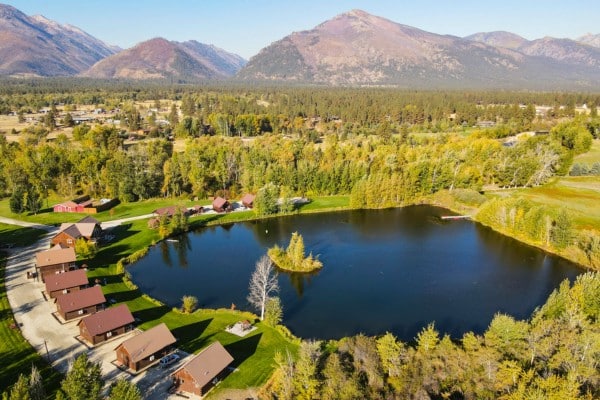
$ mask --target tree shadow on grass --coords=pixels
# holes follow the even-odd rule
[[[200,321],[179,327],[172,330],[173,335],[177,338],[178,345],[181,349],[191,353],[203,347],[208,342],[208,337],[202,337],[203,333],[207,328],[214,318],[210,318]]]
[[[148,308],[136,311],[132,313],[134,317],[142,321],[142,322],[146,322],[155,320],[159,319],[170,311],[169,307],[165,306],[158,306],[154,307]]]
[[[110,303],[112,299],[113,301],[119,303],[124,302],[131,301],[140,297],[140,293],[137,289],[135,290],[130,290],[105,294],[105,296]]]
[[[259,343],[263,333],[259,333],[240,340],[225,346],[226,350],[231,354],[234,359],[233,364],[238,367],[246,360],[253,355],[256,351]]]

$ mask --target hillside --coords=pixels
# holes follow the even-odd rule
[[[395,85],[411,87],[527,87],[544,88],[568,86],[595,87],[600,81],[600,71],[596,66],[600,60],[600,56],[588,46],[584,46],[573,41],[565,43],[558,41],[547,44],[553,48],[547,52],[560,54],[560,57],[549,57],[540,48],[540,43],[534,43],[527,53],[504,47],[495,47],[500,43],[514,47],[521,41],[517,35],[505,33],[503,40],[494,40],[495,46],[477,41],[446,35],[439,35],[371,15],[358,9],[338,15],[311,30],[293,33],[263,49],[237,74],[240,79],[248,81],[273,81],[304,82],[334,85]],[[565,51],[559,51],[558,45],[565,45]],[[571,57],[569,51],[575,52]]]
[[[103,78],[152,79],[175,78],[208,79],[222,79],[233,75],[244,65],[245,60],[238,56],[213,46],[191,41],[181,43],[160,38],[154,38],[137,45],[100,61],[81,75],[86,77]]]
[[[0,75],[25,76],[64,76],[73,75],[85,70],[99,60],[115,53],[119,49],[108,45],[72,25],[63,25],[40,16],[28,16],[10,5],[0,4]]]

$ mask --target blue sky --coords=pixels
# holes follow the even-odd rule
[[[212,44],[247,58],[255,54],[262,48],[294,31],[310,29],[335,15],[357,8],[393,21],[436,33],[463,36],[482,31],[507,30],[531,40],[546,36],[575,38],[589,32],[600,33],[600,0],[505,0],[501,1],[475,0],[336,0],[147,0],[143,1],[117,0],[3,0],[29,15],[41,14],[58,22],[72,24],[108,43],[126,48],[151,38],[160,36],[170,40],[184,41],[193,39],[203,43]]]

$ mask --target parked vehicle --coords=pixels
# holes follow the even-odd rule
[[[180,360],[180,356],[174,353],[166,355],[162,358],[161,359],[159,363],[161,367],[161,368],[165,368],[170,365]]]

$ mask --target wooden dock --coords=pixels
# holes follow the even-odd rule
[[[469,215],[451,215],[449,216],[441,216],[440,218],[443,220],[451,220],[468,219],[472,217]]]

